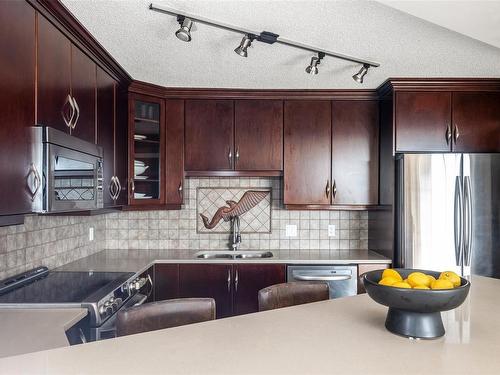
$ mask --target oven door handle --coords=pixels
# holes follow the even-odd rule
[[[352,279],[350,275],[328,275],[330,274],[322,275],[308,275],[294,274],[293,277],[295,280],[304,281],[343,281]]]

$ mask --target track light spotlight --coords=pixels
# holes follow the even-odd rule
[[[247,50],[250,45],[251,47],[252,38],[251,38],[247,35],[245,35],[242,39],[239,46],[235,49],[234,50],[235,53],[242,57],[247,57]]]
[[[193,23],[190,18],[178,16],[177,19],[178,21],[181,26],[175,33],[176,37],[182,41],[187,42],[191,41],[191,37],[190,32]]]
[[[352,76],[353,79],[357,82],[361,84],[363,83],[364,76],[366,75],[370,66],[366,64],[364,64],[359,71],[359,72]]]
[[[315,56],[312,57],[309,66],[305,68],[306,73],[311,74],[309,75],[314,75],[318,74],[319,71],[318,66],[319,65],[321,60],[324,58],[325,54],[320,52],[317,57]]]

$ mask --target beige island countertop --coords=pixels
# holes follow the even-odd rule
[[[7,358],[0,360],[0,373],[35,373],[66,374],[70,373],[107,374],[115,373],[126,374],[158,373],[180,374],[413,374],[500,374],[500,317],[497,310],[500,305],[500,280],[473,276],[470,295],[464,304],[457,309],[442,314],[447,334],[436,340],[411,340],[391,334],[384,327],[387,308],[377,304],[366,295],[361,295],[207,322],[70,347]]]

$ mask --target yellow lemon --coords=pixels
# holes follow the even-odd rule
[[[393,287],[402,288],[411,289],[411,285],[402,281],[398,281],[400,282],[397,282],[391,285]]]
[[[412,272],[408,277],[408,283],[413,287],[420,285],[428,286],[430,285],[430,281],[428,277],[424,273],[420,272]]]
[[[429,281],[429,287],[432,283],[432,282],[436,280],[436,278],[434,276],[430,275],[425,275],[428,277]]]
[[[403,280],[403,282],[408,283],[408,279],[407,278]]]
[[[392,277],[386,277],[381,280],[380,280],[378,284],[388,286],[390,286],[395,283],[399,281],[399,280]]]
[[[398,281],[402,281],[403,279],[399,273],[396,270],[392,269],[385,269],[382,274],[382,279],[386,278],[387,277],[391,277],[397,280]]]
[[[414,287],[412,288],[414,289],[418,289],[427,290],[431,289],[427,286],[423,285],[418,285]]]
[[[461,282],[461,277],[452,271],[445,271],[440,274],[439,279],[443,280],[447,280],[451,282],[452,283],[454,287],[456,287],[460,286]]]
[[[440,289],[453,289],[454,287],[452,282],[448,280],[442,279],[438,279],[431,284],[431,289],[435,289],[433,290]]]

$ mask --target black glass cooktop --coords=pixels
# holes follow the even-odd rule
[[[133,276],[133,273],[115,272],[61,272],[56,271],[47,273],[48,275],[29,284],[20,287],[0,296],[0,304],[29,304],[44,303],[48,304],[55,303],[67,303],[96,302],[117,288],[123,283]]]

